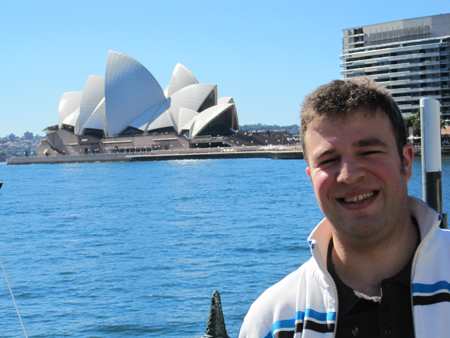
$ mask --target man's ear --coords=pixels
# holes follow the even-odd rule
[[[403,161],[405,173],[408,181],[411,178],[412,174],[412,165],[414,157],[414,150],[412,144],[407,143],[403,148]]]
[[[309,167],[306,167],[305,172],[306,170],[306,173],[311,180],[311,175]]]

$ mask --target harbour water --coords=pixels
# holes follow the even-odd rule
[[[120,163],[101,163],[9,166],[0,163],[0,182],[4,183],[0,193],[0,256],[4,265],[29,337],[200,337],[204,334],[212,292],[220,290],[228,335],[237,337],[241,323],[251,303],[268,287],[300,266],[310,255],[306,240],[310,231],[322,217],[305,171],[306,163],[302,160],[240,159]],[[0,337],[19,337],[24,336],[3,274],[0,278]],[[443,184],[444,212],[450,213],[450,157],[443,157]],[[414,175],[409,185],[411,196],[422,197],[420,158],[414,161]]]

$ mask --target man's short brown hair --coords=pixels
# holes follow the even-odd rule
[[[346,80],[336,80],[321,86],[307,96],[303,103],[300,115],[301,121],[301,142],[306,162],[308,163],[305,145],[305,134],[311,122],[337,119],[341,120],[345,118],[347,114],[361,108],[373,115],[379,107],[389,117],[394,135],[396,140],[397,148],[403,167],[403,148],[406,144],[407,140],[407,136],[405,124],[399,108],[388,91],[383,87],[378,86],[375,81],[364,77],[357,77]]]

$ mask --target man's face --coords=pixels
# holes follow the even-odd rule
[[[348,114],[344,120],[331,120],[323,122],[313,121],[308,128],[305,135],[305,145],[308,156],[309,166],[306,171],[312,182],[317,200],[322,211],[332,226],[333,233],[343,241],[375,243],[390,236],[403,225],[404,217],[408,214],[407,197],[407,182],[410,178],[413,155],[412,146],[408,144],[403,149],[405,173],[402,173],[402,167],[390,121],[386,114],[380,110],[371,115],[362,110],[357,110]]]

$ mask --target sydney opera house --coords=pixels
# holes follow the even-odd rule
[[[38,156],[89,154],[99,152],[113,153],[118,152],[135,152],[202,147],[226,147],[231,145],[227,138],[236,134],[239,126],[236,108],[232,97],[218,97],[217,85],[198,82],[192,73],[184,66],[180,64],[176,65],[168,86],[163,90],[149,71],[133,58],[115,51],[109,51],[107,60],[105,77],[92,75],[88,77],[83,92],[63,92],[59,105],[59,121],[57,125],[46,128],[47,137],[38,150]]]

